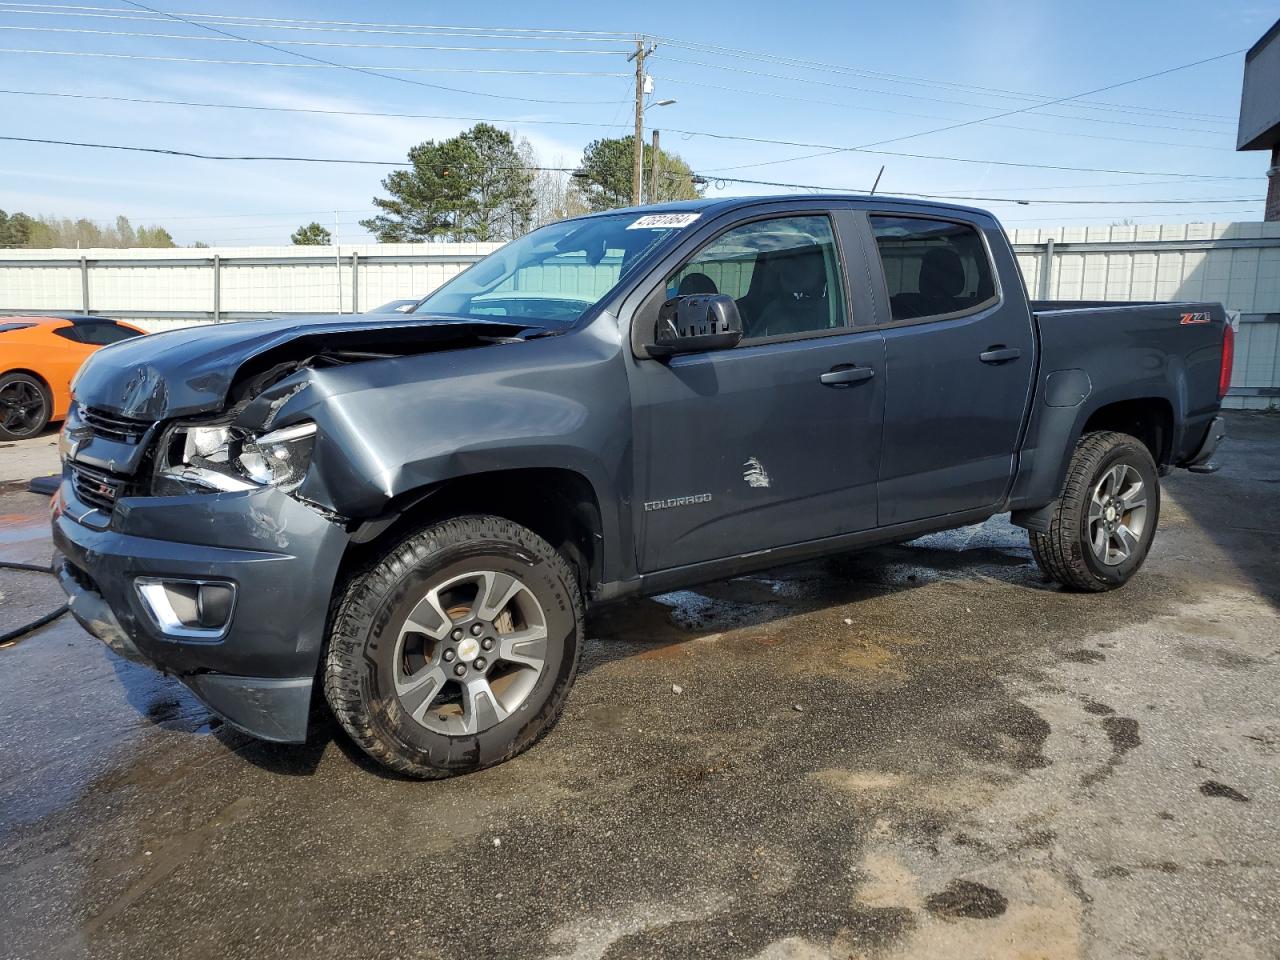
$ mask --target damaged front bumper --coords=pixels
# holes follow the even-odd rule
[[[73,483],[64,479],[53,505],[53,539],[59,554],[58,575],[77,621],[119,655],[179,677],[205,704],[231,724],[256,737],[281,742],[303,742],[334,582],[348,538],[345,528],[285,494],[272,488],[221,494],[121,498],[110,516],[77,499]],[[224,623],[216,630],[183,630],[154,612],[139,584],[209,582],[232,585],[235,598]]]

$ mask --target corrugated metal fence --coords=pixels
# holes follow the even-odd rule
[[[0,252],[0,313],[74,311],[134,320],[152,331],[199,323],[298,314],[363,312],[395,299],[418,299],[500,245],[496,244],[384,244],[339,247],[276,247],[169,249],[16,250]]]
[[[1280,223],[1248,223],[1075,227],[1014,231],[1011,235],[1030,297],[1048,300],[1169,300],[1218,301],[1239,315],[1233,387],[1225,405],[1236,408],[1263,409],[1280,407]]]
[[[152,331],[195,323],[301,313],[363,312],[389,300],[421,297],[494,248],[495,244],[427,244],[345,246],[121,250],[21,250],[0,252],[0,313],[84,311],[136,320]],[[1220,301],[1239,316],[1236,366],[1229,406],[1253,408],[1280,407],[1280,222],[1054,228],[1013,231],[1012,238],[1029,294],[1035,299],[1180,300]]]

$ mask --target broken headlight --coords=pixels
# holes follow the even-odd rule
[[[316,424],[310,420],[287,427],[259,434],[231,424],[177,424],[168,435],[157,472],[156,494],[183,492],[193,487],[213,491],[233,491],[275,486],[287,492],[301,484],[309,465],[316,434]]]
[[[243,444],[236,463],[258,484],[278,486],[286,490],[294,488],[302,482],[310,461],[316,433],[316,423],[305,422],[264,434]]]

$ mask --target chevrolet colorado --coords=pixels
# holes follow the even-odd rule
[[[1149,553],[1160,513],[1159,477],[1174,466],[1203,470],[1223,434],[1219,405],[1230,378],[1233,335],[1220,304],[1029,304],[1011,247],[995,218],[979,210],[902,199],[827,196],[697,201],[599,214],[548,225],[500,249],[422,300],[411,315],[247,321],[158,334],[101,349],[80,371],[62,438],[64,474],[52,507],[60,577],[77,620],[119,653],[177,676],[226,721],[262,739],[304,741],[314,687],[358,745],[393,770],[427,779],[478,770],[528,749],[557,719],[577,670],[585,606],[964,525],[1010,511],[1046,575],[1074,591],[1108,590],[1126,583]]]

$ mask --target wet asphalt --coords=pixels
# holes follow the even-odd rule
[[[66,618],[0,652],[0,957],[571,957],[1069,957],[1280,957],[1280,415],[1233,415],[1218,475],[1168,477],[1159,535],[1147,566],[1126,589],[1097,597],[1064,593],[1040,580],[1021,532],[1002,519],[880,550],[777,570],[596,611],[578,683],[560,725],[529,753],[483,774],[432,784],[395,779],[368,763],[321,713],[307,746],[270,747],[221,726],[175,682],[118,660]],[[43,497],[0,493],[0,559],[45,562],[50,552]],[[0,632],[60,603],[57,585],[42,575],[0,570]]]

